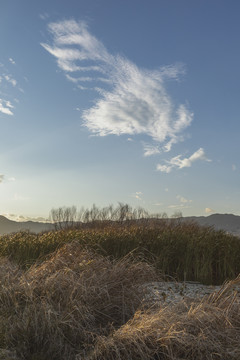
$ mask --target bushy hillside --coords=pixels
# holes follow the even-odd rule
[[[163,274],[169,275],[179,280],[191,280],[209,284],[220,284],[227,279],[234,279],[240,272],[240,243],[239,238],[221,231],[216,231],[209,227],[203,227],[191,222],[183,222],[176,220],[160,220],[162,221],[145,220],[141,222],[111,223],[96,222],[89,227],[48,232],[40,234],[33,234],[25,232],[21,232],[0,237],[0,255],[7,257],[26,269],[37,260],[41,261],[49,254],[69,241],[76,240],[80,244],[88,247],[103,255],[111,256],[117,259],[121,259],[131,252],[148,260]]]

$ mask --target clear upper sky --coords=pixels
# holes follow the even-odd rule
[[[166,212],[169,216],[179,210],[185,215],[208,215],[214,212],[240,214],[240,140],[240,84],[240,2],[235,0],[10,0],[0,0],[0,213],[11,218],[47,218],[51,208],[71,205],[91,207],[93,203],[101,207],[119,202],[127,203],[135,207],[141,206],[152,212]]]

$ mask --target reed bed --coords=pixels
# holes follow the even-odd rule
[[[116,259],[121,259],[133,251],[137,254],[142,254],[159,270],[164,274],[172,276],[179,280],[188,280],[197,281],[207,284],[221,284],[227,279],[234,279],[240,272],[240,239],[223,231],[217,231],[210,227],[201,227],[195,223],[164,219],[154,220],[145,219],[141,222],[127,221],[123,224],[113,223],[100,223],[92,224],[83,228],[56,231],[40,234],[34,234],[23,232],[0,237],[0,256],[6,256],[26,270],[37,261],[42,261],[51,253],[65,244],[75,239],[82,245],[92,249],[103,255],[111,256]]]

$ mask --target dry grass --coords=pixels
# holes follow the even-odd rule
[[[155,306],[147,310],[145,302],[143,308],[141,285],[150,281],[157,281],[159,277],[152,266],[136,259],[135,253],[118,260],[103,256],[82,245],[77,240],[65,245],[48,256],[46,260],[38,263],[25,270],[5,258],[0,258],[0,360],[159,360],[240,360],[240,276],[222,286],[220,290],[201,300],[196,298],[193,303],[189,300],[175,304]]]
[[[1,318],[0,333],[0,347],[14,350],[21,359],[37,360],[62,359],[66,360],[75,359],[76,352],[84,354],[92,347],[97,336],[109,334],[113,328],[118,328],[131,318],[141,303],[141,295],[138,285],[157,277],[153,268],[145,263],[140,263],[127,258],[117,261],[113,261],[81,247],[77,241],[64,246],[41,264],[32,266],[27,272],[23,272],[4,260],[1,268],[6,269],[3,277],[5,280],[0,292],[0,314]],[[5,276],[8,271],[8,277]]]
[[[226,284],[218,291],[200,301],[196,301],[193,303],[182,302],[178,304],[163,307],[157,310],[144,312],[138,311],[133,318],[110,336],[106,337],[99,337],[94,350],[89,360],[98,360],[102,359],[109,360],[125,359],[132,360],[150,360],[154,359],[171,360],[189,359],[200,360],[240,360],[240,301],[239,296],[240,276],[237,279]]]

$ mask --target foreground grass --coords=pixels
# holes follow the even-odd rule
[[[142,255],[155,265],[154,266],[164,274],[172,276],[179,280],[190,280],[197,281],[207,284],[221,284],[227,279],[234,279],[240,272],[240,242],[239,238],[221,231],[216,231],[210,227],[201,227],[196,224],[162,219],[157,221],[145,221],[145,223],[128,222],[124,225],[115,223],[110,225],[101,223],[92,228],[63,230],[35,235],[23,232],[0,237],[0,256],[5,256],[26,269],[37,261],[43,260],[54,251],[70,241],[75,240],[80,244],[88,247],[103,255],[111,256],[116,259],[120,259],[133,251],[135,254]]]
[[[91,251],[81,247],[76,241],[64,246],[41,264],[34,265],[25,271],[14,265],[6,259],[2,259],[0,268],[1,276],[0,307],[0,347],[15,351],[20,359],[42,360],[57,359],[75,359],[76,354],[86,354],[96,341],[97,336],[109,334],[113,328],[116,329],[127,322],[134,314],[141,302],[141,294],[138,285],[157,277],[154,269],[145,263],[140,263],[126,258],[119,261],[112,261],[108,258],[97,255]]]
[[[235,287],[240,285],[240,277],[224,285],[219,292],[215,292],[201,301],[197,299],[191,303],[182,302],[173,306],[162,307],[153,311],[150,310],[145,312],[138,311],[130,321],[107,337],[98,337],[92,356],[88,359],[94,360],[107,359],[112,359],[149,360],[154,359],[165,360],[169,359],[174,360],[184,360],[188,359],[195,360],[216,360],[220,359],[229,360],[236,360],[240,358],[240,349],[239,340],[240,332],[239,293],[234,291]]]
[[[149,281],[158,280],[159,276],[153,266],[138,260],[132,255],[117,260],[98,254],[91,249],[85,247],[76,240],[64,245],[50,255],[43,261],[34,264],[25,270],[5,257],[0,259],[0,360],[7,360],[150,360],[154,359],[165,360],[189,359],[204,360],[240,360],[240,300],[238,290],[240,286],[240,277],[226,284],[218,291],[202,300],[196,299],[190,303],[185,301],[178,304],[156,306],[149,309],[142,305],[142,296],[141,285]]]

